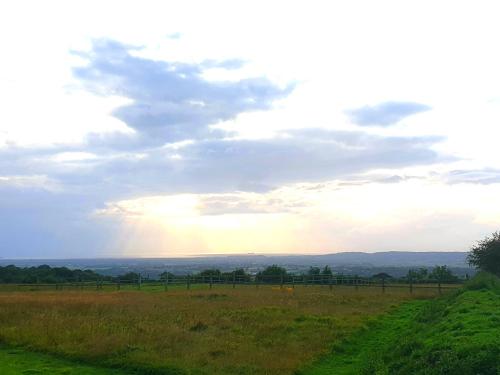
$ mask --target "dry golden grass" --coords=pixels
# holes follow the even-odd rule
[[[160,373],[175,373],[176,368],[192,373],[225,374],[290,374],[303,364],[328,351],[331,345],[363,325],[367,318],[381,313],[410,298],[420,298],[436,295],[432,290],[417,290],[411,295],[405,290],[389,289],[384,293],[378,288],[334,287],[332,292],[328,287],[299,287],[295,289],[263,286],[257,289],[251,286],[239,286],[235,289],[224,286],[218,286],[212,290],[205,289],[191,290],[174,289],[167,292],[110,291],[8,292],[0,293],[0,341],[107,365],[156,370]]]

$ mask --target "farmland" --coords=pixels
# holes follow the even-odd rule
[[[438,294],[433,289],[416,289],[411,295],[407,289],[392,288],[384,292],[379,288],[356,288],[344,286],[302,286],[297,288],[269,286],[256,287],[247,285],[234,288],[223,285],[210,289],[205,285],[187,290],[181,287],[171,288],[166,292],[161,289],[128,290],[8,291],[0,292],[0,340],[5,346],[28,349],[32,351],[48,353],[58,358],[86,363],[90,365],[143,373],[174,374],[290,374],[329,352],[334,344],[343,342],[349,335],[363,328],[375,316],[395,310],[403,301],[428,299]]]

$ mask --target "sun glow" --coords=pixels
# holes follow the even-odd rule
[[[347,250],[362,250],[369,246],[376,249],[392,246],[406,236],[410,245],[434,249],[457,249],[458,244],[470,235],[479,231],[480,226],[493,227],[500,224],[500,204],[495,203],[496,189],[491,186],[483,186],[481,194],[466,202],[462,200],[464,194],[473,195],[469,190],[477,191],[477,186],[465,184],[451,185],[414,179],[396,184],[369,183],[341,188],[336,182],[314,191],[313,185],[300,184],[261,194],[250,193],[198,195],[188,194],[149,197],[113,203],[98,214],[118,216],[122,219],[123,225],[120,246],[126,254],[141,254],[145,256],[191,255],[204,253],[289,252],[314,253]],[[456,225],[446,228],[456,239],[455,243],[448,239],[442,243],[426,233],[436,233],[445,229],[435,223],[452,220]],[[266,212],[261,211],[263,202],[274,202],[274,207]],[[463,230],[464,223],[471,224],[467,232]]]

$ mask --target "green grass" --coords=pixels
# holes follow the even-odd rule
[[[379,374],[403,375],[410,374],[435,375],[449,374],[474,375],[500,375],[500,280],[492,275],[481,274],[470,282],[464,289],[442,298],[428,301],[411,301],[404,304],[394,312],[368,324],[354,336],[333,348],[331,353],[298,373],[306,375]]]
[[[237,374],[244,375],[267,374],[287,375],[327,352],[332,343],[340,342],[357,330],[371,317],[385,313],[405,301],[436,295],[436,290],[419,290],[410,295],[408,288],[389,288],[384,294],[380,288],[356,288],[345,286],[326,287],[316,286],[298,287],[294,289],[263,285],[258,288],[254,286],[214,286],[213,291],[206,288],[169,288],[168,292],[148,287],[141,290],[112,290],[12,292],[0,292],[0,339],[4,344],[46,353],[99,366],[135,370],[142,374]]]
[[[23,374],[28,375],[122,375],[126,373],[121,371],[107,368],[102,368],[90,366],[58,358],[44,354],[30,352],[19,349],[0,348],[0,374],[5,375],[19,375]]]

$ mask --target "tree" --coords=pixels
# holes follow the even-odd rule
[[[9,265],[4,267],[0,266],[0,283],[36,283],[40,282],[45,283],[58,283],[80,281],[87,281],[99,279],[105,279],[110,280],[112,277],[100,275],[90,270],[78,270],[80,269],[71,270],[65,267],[59,267],[53,268],[47,265],[42,265],[37,267],[21,268],[17,267],[14,265]]]
[[[311,276],[321,275],[320,274],[321,271],[319,267],[313,267],[311,266],[308,271],[308,275]]]
[[[198,276],[207,277],[218,277],[221,275],[221,271],[218,269],[208,269],[201,271]]]
[[[327,265],[322,269],[321,274],[325,276],[331,276],[333,274],[331,268]]]
[[[171,281],[175,278],[175,275],[173,273],[166,271],[158,275],[160,276],[160,280],[167,280],[167,279]]]
[[[127,272],[126,274],[118,276],[121,281],[128,282],[137,282],[135,281],[139,280],[139,274],[134,272]]]
[[[245,277],[249,275],[246,273],[244,269],[240,268],[241,269],[237,269],[232,272],[231,273],[231,274],[235,274],[238,277]]]
[[[222,275],[228,279],[232,280],[234,278],[239,281],[249,281],[250,279],[250,275],[246,273],[246,271],[242,268],[240,268],[230,272],[224,272]]]
[[[498,276],[500,276],[500,232],[496,231],[490,237],[486,237],[471,248],[467,258],[468,264],[481,270],[489,272]]]
[[[286,269],[277,265],[273,265],[267,267],[256,275],[257,279],[263,281],[273,281],[280,280],[283,276],[284,280],[286,280],[288,275]]]
[[[417,269],[409,269],[408,273],[407,274],[407,279],[415,281],[422,281],[428,278],[428,270],[425,268],[421,268]]]
[[[382,272],[377,274],[376,274],[371,277],[374,279],[393,279],[391,278],[393,277],[388,274],[384,272]]]
[[[436,266],[431,272],[429,276],[430,278],[431,279],[442,282],[443,281],[455,281],[457,278],[452,272],[446,265],[442,266]]]
[[[286,269],[282,267],[280,267],[276,265],[272,265],[265,268],[263,271],[259,272],[259,274],[261,274],[265,276],[279,276],[285,274],[286,274]]]

